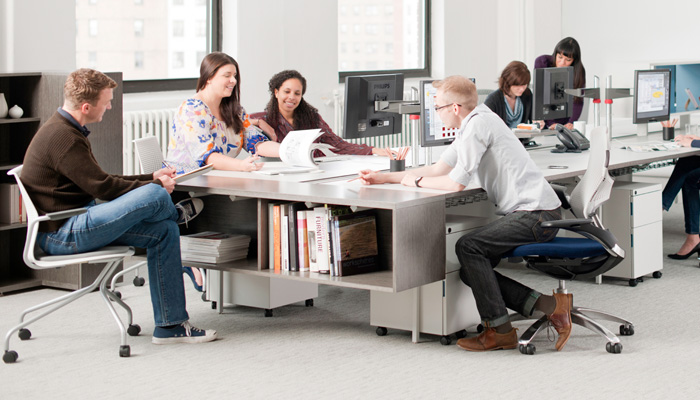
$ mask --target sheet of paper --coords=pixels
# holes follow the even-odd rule
[[[316,165],[313,159],[312,154],[315,147],[313,142],[322,134],[321,129],[309,129],[289,132],[282,142],[279,150],[280,154],[280,158],[284,163],[295,166],[308,167],[315,167]]]

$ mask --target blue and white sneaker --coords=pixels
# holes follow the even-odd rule
[[[192,326],[188,321],[186,321],[174,328],[168,329],[161,327],[155,327],[152,339],[152,344],[192,343],[203,343],[215,340],[217,337],[217,332],[214,330],[203,330]]]
[[[177,222],[179,224],[186,224],[193,219],[203,210],[204,204],[202,200],[197,198],[187,198],[175,204],[175,206],[178,211],[179,216]]]

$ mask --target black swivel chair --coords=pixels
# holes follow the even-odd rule
[[[522,257],[529,267],[559,280],[558,293],[567,293],[565,282],[572,279],[596,277],[611,269],[624,259],[625,253],[612,233],[603,227],[596,213],[598,209],[610,196],[613,180],[608,171],[610,147],[605,127],[598,127],[592,131],[588,167],[585,173],[568,198],[562,191],[558,190],[563,208],[569,209],[577,219],[573,219],[545,222],[543,226],[567,230],[581,234],[581,238],[558,237],[549,242],[524,245],[512,250],[506,257]],[[606,350],[611,353],[621,353],[622,345],[617,335],[593,319],[593,317],[620,323],[620,335],[632,335],[634,330],[631,322],[604,312],[581,307],[573,306],[571,314],[573,323],[583,326],[607,338]],[[535,346],[531,342],[536,334],[548,326],[547,316],[543,316],[525,331],[519,341],[519,351],[524,354],[535,354]]]

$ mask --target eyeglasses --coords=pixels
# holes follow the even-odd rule
[[[451,103],[441,106],[435,106],[434,109],[436,112],[442,109],[453,105],[458,105],[456,106],[460,107],[463,105],[456,103]]]

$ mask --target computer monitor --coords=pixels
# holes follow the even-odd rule
[[[446,129],[435,109],[435,97],[437,89],[432,86],[433,80],[422,80],[420,83],[420,109],[421,131],[421,146],[426,147],[448,145],[453,142],[459,129]]]
[[[396,74],[389,74],[354,76],[345,77],[345,105],[343,137],[347,139],[355,139],[400,133],[402,129],[402,116],[396,113],[375,111],[375,101],[402,100],[403,94],[404,74],[398,73]]]
[[[658,121],[664,121],[669,119],[670,115],[670,96],[671,69],[654,69],[652,70],[635,70],[635,77],[634,95],[633,106],[633,123],[637,124]]]
[[[533,93],[533,120],[549,120],[572,117],[573,103],[574,97],[564,92],[565,89],[573,89],[574,67],[556,67],[554,68],[538,68],[534,70]]]

